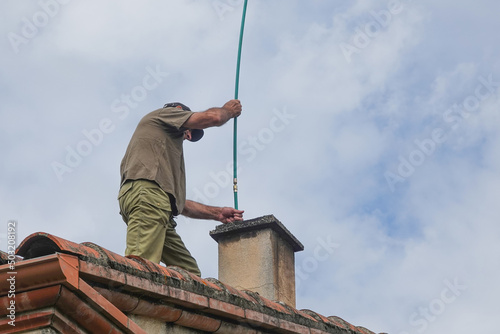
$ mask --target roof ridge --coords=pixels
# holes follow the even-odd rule
[[[16,254],[28,257],[24,259],[30,259],[51,253],[61,252],[74,255],[84,262],[101,267],[107,267],[113,270],[149,280],[155,283],[165,285],[172,289],[182,289],[179,291],[187,291],[232,304],[256,311],[269,310],[266,312],[303,326],[308,326],[322,324],[327,327],[333,327],[353,333],[374,334],[363,327],[357,327],[338,317],[334,316],[326,317],[310,310],[299,310],[282,302],[272,301],[255,292],[238,290],[214,278],[201,278],[181,268],[170,266],[166,267],[137,256],[122,256],[91,242],[75,243],[44,232],[36,232],[25,238],[18,248]]]

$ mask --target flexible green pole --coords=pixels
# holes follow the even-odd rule
[[[233,137],[233,180],[234,202],[234,208],[238,210],[238,197],[237,174],[237,118],[234,118]],[[238,99],[239,85],[240,65],[242,44],[246,13],[247,5],[247,0],[244,0],[243,11],[241,23],[237,61],[236,73],[235,90],[235,99]]]

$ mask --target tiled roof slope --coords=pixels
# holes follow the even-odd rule
[[[203,279],[178,267],[165,267],[137,257],[124,257],[92,243],[76,243],[45,233],[34,233],[26,238],[18,248],[17,255],[24,259],[16,264],[16,330],[38,328],[49,320],[65,333],[95,332],[118,333],[145,333],[127,316],[132,314],[143,315],[181,326],[212,333],[238,333],[375,334],[362,327],[357,327],[337,317],[326,317],[309,310],[297,310],[282,303],[269,300],[251,291],[241,291],[212,278]],[[9,287],[5,279],[0,280],[0,317],[6,316],[9,301],[7,295]],[[4,277],[9,271],[6,254],[4,252],[0,258],[0,274]],[[0,332],[15,332],[14,327],[7,325],[8,319],[0,321]]]

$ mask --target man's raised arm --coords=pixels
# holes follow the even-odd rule
[[[211,108],[205,111],[201,112],[196,112],[182,125],[186,128],[191,129],[203,129],[216,126],[220,126],[224,124],[232,118],[237,117],[241,114],[242,108],[241,104],[239,100],[231,100],[226,102],[223,107],[219,108]]]

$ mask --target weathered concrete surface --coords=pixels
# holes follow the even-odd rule
[[[140,326],[144,330],[148,333],[155,334],[198,334],[207,333],[202,331],[190,328],[183,327],[172,323],[166,323],[165,321],[145,316],[132,314],[129,315],[130,319]]]
[[[166,325],[164,321],[144,316],[140,315],[131,314],[129,317],[134,322],[145,331],[148,333],[166,334],[167,330]]]
[[[292,249],[296,252],[304,250],[304,246],[300,242],[273,214],[260,217],[240,222],[218,225],[215,230],[211,231],[210,234],[214,240],[218,241],[219,239],[249,231],[261,230],[266,228],[270,228],[280,235],[283,239],[291,245]]]
[[[23,333],[27,334],[58,334],[59,332],[54,329],[49,327],[50,328],[45,328],[29,331]]]
[[[304,250],[302,245],[274,216],[270,215],[238,223],[220,225],[209,234],[219,243],[219,280],[238,289],[254,291],[271,300],[281,301],[295,308],[295,274],[294,251]]]

